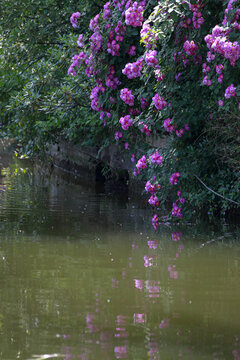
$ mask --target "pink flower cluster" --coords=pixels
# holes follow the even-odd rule
[[[152,99],[154,104],[156,108],[156,109],[161,110],[166,106],[167,106],[167,102],[158,94],[156,94]]]
[[[90,20],[89,28],[93,31],[97,30],[98,31],[99,31],[98,22],[100,16],[98,13],[94,18]]]
[[[212,83],[211,78],[210,80],[207,74],[203,79],[203,83],[202,81],[203,85],[211,86]]]
[[[182,234],[181,232],[173,232],[172,235],[172,241],[177,242],[181,240]]]
[[[95,31],[97,32],[94,32],[92,36],[90,38],[90,46],[93,53],[96,53],[101,51],[102,49],[102,45],[103,39],[100,33],[101,32]]]
[[[150,130],[146,124],[145,123],[144,125],[142,121],[138,123],[138,125],[142,125],[143,124],[143,125],[140,130],[141,132],[146,134],[148,137],[151,133],[151,128]]]
[[[236,87],[235,89],[234,84],[231,84],[230,86],[226,88],[225,93],[225,98],[228,99],[231,97],[235,97],[236,95]]]
[[[140,99],[141,107],[143,110],[149,106],[149,103],[146,98],[142,97]]]
[[[200,9],[203,5],[199,3],[199,1],[198,0],[196,5],[190,4],[189,3],[189,8],[193,13],[193,25],[195,29],[200,29],[204,22],[204,17],[203,19],[202,14],[200,10]]]
[[[161,165],[162,164],[162,160],[163,158],[159,153],[157,150],[155,153],[151,155],[151,162],[155,164]]]
[[[111,18],[112,14],[110,7],[111,4],[109,0],[104,6],[104,10],[103,17],[104,19],[108,19]]]
[[[156,80],[159,82],[163,81],[163,80],[165,76],[163,73],[161,73],[160,69],[156,69],[158,70],[155,70],[154,75],[155,73]]]
[[[178,130],[176,130],[176,134],[178,138],[179,136],[179,138],[183,136],[185,132],[186,131],[182,128]]]
[[[134,116],[141,114],[141,110],[137,108],[130,108],[129,111],[130,114]]]
[[[216,73],[220,75],[221,73],[222,75],[223,66],[221,63],[220,65],[216,65]]]
[[[161,189],[161,188],[160,184],[156,183],[158,184],[154,184],[149,181],[147,181],[145,187],[145,189],[146,191],[152,193],[150,194],[154,194],[156,191]]]
[[[203,68],[202,71],[203,73],[207,73],[210,72],[211,69],[210,66],[209,66],[205,63],[203,63],[202,68]]]
[[[157,230],[157,228],[159,224],[159,219],[157,214],[155,214],[152,219],[152,225],[155,230]]]
[[[82,52],[80,52],[79,55],[74,55],[74,57],[72,59],[72,63],[69,68],[68,71],[68,75],[72,74],[74,77],[76,74],[75,67],[79,68],[81,64],[86,58],[86,54]]]
[[[81,48],[83,48],[85,46],[83,36],[84,35],[80,34],[77,41],[77,45]]]
[[[70,18],[70,21],[73,27],[76,28],[77,28],[77,22],[80,17],[81,17],[81,13],[79,12],[75,12],[77,13],[73,13]]]
[[[124,137],[123,136],[122,132],[115,132],[115,140],[117,140],[117,142],[120,138]]]
[[[128,77],[130,79],[136,78],[141,76],[141,72],[143,65],[143,60],[141,57],[140,59],[133,63],[127,63],[122,71],[122,73]]]
[[[120,97],[124,102],[130,106],[133,106],[134,104],[134,96],[131,92],[131,90],[129,90],[126,88],[122,89],[121,89],[120,93]]]
[[[113,56],[119,56],[120,54],[120,46],[118,42],[122,42],[124,39],[124,37],[123,36],[126,30],[126,28],[122,23],[121,21],[118,21],[118,23],[113,32],[113,30],[112,30],[109,32],[107,45],[107,52],[111,54]]]
[[[123,129],[124,130],[128,130],[129,127],[133,125],[133,121],[130,117],[130,115],[125,115],[127,116],[121,117],[119,121]]]
[[[190,41],[186,40],[183,46],[183,48],[187,55],[190,55],[195,56],[198,50],[198,46],[197,46],[192,39],[191,43]]]
[[[181,176],[179,172],[175,172],[177,173],[173,173],[169,179],[170,184],[175,185],[177,184],[180,177]]]
[[[101,85],[94,87],[91,92],[90,99],[92,99],[91,105],[92,109],[96,111],[100,111],[101,109],[101,108],[99,104],[99,100],[98,98],[99,94],[105,92],[105,88]]]
[[[231,14],[233,10],[234,10],[233,5],[237,0],[229,0],[227,7],[225,10],[225,16],[223,22],[222,21],[223,26],[226,26],[229,20],[234,23],[232,24],[235,25],[237,20],[239,19],[239,9],[237,9],[236,13],[233,19]]]
[[[170,133],[172,133],[174,131],[175,127],[172,123],[171,125],[171,121],[173,121],[169,118],[168,118],[164,120],[163,125],[166,131]]]
[[[136,168],[139,170],[147,168],[147,161],[145,155],[143,155],[138,161],[136,165]]]
[[[121,83],[117,77],[114,77],[115,71],[114,67],[112,64],[109,68],[109,71],[107,75],[106,76],[105,82],[106,86],[115,90],[116,90],[119,85],[121,85]]]
[[[174,216],[178,218],[182,218],[183,216],[183,214],[181,212],[181,208],[178,207],[176,203],[173,203],[172,216]]]
[[[189,18],[183,17],[184,18],[180,21],[179,25],[182,27],[186,28],[186,29],[190,28],[190,26],[192,22],[193,21]]]
[[[176,203],[179,202],[182,204],[184,204],[186,202],[185,198],[181,197],[181,191],[179,190],[178,189],[177,194],[178,198],[176,202]]]
[[[240,54],[240,46],[238,42],[237,41],[233,42],[229,41],[227,35],[227,31],[223,28],[217,25],[216,25],[212,31],[212,34],[208,34],[205,38],[205,42],[207,43],[208,48],[214,52],[219,54],[223,57],[227,59],[229,59],[231,65],[234,66],[239,58]]]
[[[157,206],[159,206],[159,200],[157,196],[152,195],[149,199],[148,201],[150,205]]]
[[[151,49],[156,47],[156,42],[158,39],[156,34],[154,33],[149,24],[144,24],[140,32],[141,40],[143,42],[147,49]]]
[[[144,10],[144,7],[140,5],[136,2],[134,2],[125,12],[125,21],[126,25],[130,25],[134,27],[142,26],[144,19],[142,14]]]
[[[127,54],[131,56],[135,56],[136,54],[136,47],[137,46],[131,45],[128,50],[127,53]]]
[[[156,58],[157,54],[157,51],[155,50],[151,50],[153,51],[148,51],[145,55],[145,60],[146,64],[150,67],[155,67],[155,69],[158,63],[158,59]]]

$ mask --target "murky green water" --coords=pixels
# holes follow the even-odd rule
[[[132,359],[136,360],[155,359],[212,359],[240,359],[240,248],[239,229],[225,224],[197,227],[192,226],[175,228],[165,227],[156,233],[151,227],[151,213],[142,209],[125,193],[117,194],[105,193],[100,189],[85,185],[71,185],[60,178],[41,176],[37,170],[30,168],[28,164],[14,163],[2,157],[2,174],[0,194],[0,360],[25,359],[70,359],[93,360]]]

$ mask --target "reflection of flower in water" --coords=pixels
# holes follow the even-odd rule
[[[114,351],[115,355],[117,359],[123,359],[127,358],[127,345],[123,345],[125,346],[115,346]]]
[[[184,249],[184,244],[180,244],[178,248],[180,252],[181,251]]]
[[[112,288],[118,288],[119,286],[119,280],[112,278]]]
[[[115,322],[116,322],[116,331],[114,335],[117,338],[127,338],[128,336],[128,332],[126,330],[125,326],[127,322],[127,317],[122,315],[118,315]]]
[[[232,353],[234,357],[234,360],[240,360],[240,352],[237,350],[233,350]]]
[[[181,240],[182,233],[180,232],[173,232],[172,235],[172,239],[175,243],[176,242]]]
[[[134,323],[138,323],[142,324],[140,323],[145,323],[146,321],[146,314],[144,313],[134,313]]]
[[[145,255],[144,258],[144,267],[148,267],[153,266],[153,262],[154,256],[150,255]]]
[[[95,318],[94,314],[88,313],[87,314],[86,319],[87,327],[91,333],[94,333],[99,331],[99,328],[94,324]]]
[[[159,327],[160,328],[162,329],[167,327],[169,324],[170,320],[167,318],[165,319],[163,319],[160,324]]]
[[[151,333],[150,335],[150,339],[148,343],[148,349],[149,347],[148,356],[149,360],[158,360],[159,358],[159,354],[158,341],[156,341],[154,333]]]
[[[99,339],[100,339],[100,345],[102,350],[107,351],[111,349],[112,351],[112,343],[113,335],[111,331],[101,331]]]
[[[159,297],[160,287],[159,288],[160,283],[159,281],[149,280],[146,282],[146,286],[147,288],[149,293],[149,297],[152,298],[157,298]]]
[[[176,271],[176,266],[174,265],[169,265],[168,268],[168,270],[170,274],[170,278],[175,279],[175,280],[178,279],[178,271]]]
[[[142,280],[134,279],[135,284],[135,288],[140,289],[138,290],[142,290],[144,285],[144,281]]]
[[[132,243],[132,249],[135,250],[139,248],[139,245]]]
[[[148,244],[149,249],[153,249],[153,250],[157,249],[158,245],[158,241],[156,240],[150,240],[149,239]]]

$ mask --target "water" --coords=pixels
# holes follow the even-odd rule
[[[71,184],[53,174],[49,178],[25,162],[18,162],[2,157],[2,174],[0,192],[0,359],[7,360],[73,359],[94,360],[132,359],[136,360],[155,359],[209,359],[213,360],[240,359],[240,256],[239,227],[225,224],[181,227],[165,227],[155,233],[151,226],[151,213],[143,208],[125,192],[111,194],[87,184]]]

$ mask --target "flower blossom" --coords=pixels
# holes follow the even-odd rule
[[[77,28],[77,20],[81,17],[81,13],[79,12],[75,12],[77,13],[73,13],[70,18],[70,21],[73,27],[76,28]]]
[[[148,201],[150,205],[157,206],[159,206],[159,201],[157,196],[153,196],[153,194],[149,199]]]
[[[173,173],[169,179],[170,184],[175,185],[176,185],[180,177],[180,173],[178,171],[177,173]]]
[[[158,94],[156,94],[152,99],[156,108],[159,110],[162,110],[167,104],[167,102]]]
[[[139,159],[136,165],[137,169],[139,170],[147,168],[147,164],[145,155],[143,155],[142,158]]]
[[[131,92],[131,90],[129,90],[126,88],[125,88],[120,91],[120,97],[124,102],[130,106],[133,106],[134,104],[134,96]]]
[[[130,115],[125,115],[127,116],[121,117],[119,121],[123,129],[124,130],[128,130],[129,127],[133,125],[133,121],[130,117]]]
[[[228,99],[231,97],[237,96],[236,95],[236,87],[235,89],[234,84],[231,84],[230,86],[226,88],[225,93],[225,98]]]
[[[151,157],[151,162],[159,165],[162,164],[162,159],[164,158],[160,155],[158,151],[156,151]]]

